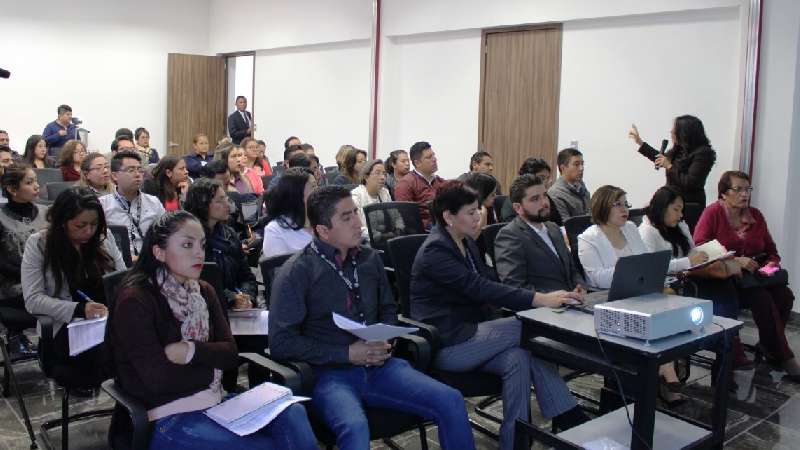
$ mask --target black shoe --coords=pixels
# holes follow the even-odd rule
[[[16,360],[35,358],[37,355],[37,349],[27,338],[24,334],[20,333],[20,334],[11,335],[8,339],[8,346],[10,353],[10,360]]]
[[[662,379],[660,382],[658,396],[660,400],[670,408],[674,408],[683,404],[687,401],[687,397],[681,393],[682,384],[678,382],[667,382]]]
[[[586,413],[577,406],[559,415],[552,418],[552,423],[556,432],[561,432],[582,424],[591,420],[591,418],[585,414]]]

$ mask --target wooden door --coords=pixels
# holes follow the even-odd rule
[[[212,151],[216,144],[226,133],[226,117],[225,113],[226,81],[225,61],[223,57],[180,54],[170,53],[168,57],[168,107],[167,130],[169,141],[168,154],[179,156],[190,153],[194,135],[203,132],[208,136]]]
[[[556,165],[561,58],[561,26],[556,24],[543,27],[509,30],[485,31],[483,35],[484,52],[481,69],[481,80],[479,138],[481,148],[489,152],[494,158],[494,173],[506,194],[522,162],[529,157],[539,157],[551,164],[554,179],[558,172]]]

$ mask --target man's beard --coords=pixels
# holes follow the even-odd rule
[[[526,211],[524,211],[524,217],[527,221],[535,223],[542,223],[546,222],[550,220],[550,209],[545,210],[543,209],[536,214],[530,214]]]

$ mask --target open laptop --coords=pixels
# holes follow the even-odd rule
[[[670,250],[622,257],[617,261],[610,289],[588,293],[584,299],[584,305],[577,309],[592,309],[595,304],[653,293],[662,293],[671,255]]]

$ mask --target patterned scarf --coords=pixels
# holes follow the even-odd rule
[[[200,291],[200,286],[197,280],[188,280],[182,284],[164,269],[160,269],[157,276],[161,289],[161,293],[167,300],[174,317],[181,323],[181,334],[183,339],[187,341],[206,342],[210,339],[209,314],[207,304]],[[211,391],[220,391],[222,371],[214,368],[214,376],[210,387]]]

